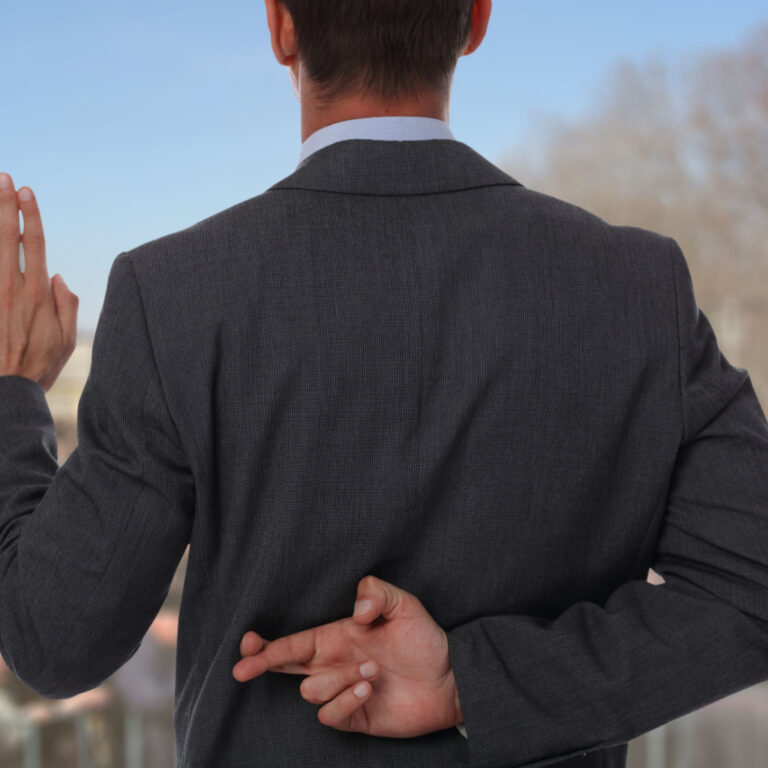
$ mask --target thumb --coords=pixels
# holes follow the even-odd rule
[[[79,303],[79,299],[77,295],[70,291],[60,274],[56,274],[53,279],[53,294],[55,302],[57,314],[59,318],[65,340],[73,349],[76,343],[77,331],[77,314]]]
[[[354,609],[353,617],[359,624],[368,624],[381,615],[386,619],[390,619],[407,614],[412,615],[416,611],[424,612],[424,608],[414,595],[390,583],[368,574],[358,583],[357,598]]]

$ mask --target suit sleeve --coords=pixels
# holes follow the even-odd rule
[[[129,257],[123,252],[113,262],[93,344],[91,368],[78,405],[78,445],[62,466],[58,466],[55,428],[42,388],[32,380],[17,376],[0,376],[0,652],[18,679],[47,698],[66,698],[99,685],[135,653],[167,596],[173,576],[190,538],[194,501],[193,477],[165,402],[145,320],[139,290]]]
[[[478,618],[448,631],[449,651],[474,765],[544,766],[625,742],[720,699],[768,679],[768,424],[746,370],[730,365],[719,349],[709,321],[697,306],[687,264],[677,244],[669,240],[676,295],[679,358],[679,398],[683,428],[652,567],[665,578],[662,586],[634,579],[616,588],[604,605],[584,601],[572,605],[552,621],[525,615],[497,615]]]

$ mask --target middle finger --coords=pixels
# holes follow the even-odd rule
[[[259,653],[242,658],[233,668],[233,676],[242,682],[258,676],[269,670],[298,674],[306,674],[310,671],[306,663],[312,660],[315,654],[315,628],[279,638],[268,643],[264,647]]]
[[[19,244],[20,240],[19,213],[16,194],[11,177],[3,172],[0,176],[0,279],[3,283],[20,280],[21,274],[19,260]]]
[[[267,640],[254,631],[247,631],[241,640],[240,647],[240,652],[242,657],[246,657],[254,655],[261,652],[271,641]],[[297,672],[304,671],[304,664],[299,669],[299,665],[285,665],[278,667],[272,667],[273,671],[292,672]]]
[[[18,208],[21,210],[24,222],[24,229],[21,238],[23,243],[25,260],[25,270],[24,275],[26,281],[35,281],[42,286],[46,286],[50,283],[47,270],[45,239],[41,217],[38,205],[33,192],[29,187],[23,187],[17,192],[18,202]],[[23,199],[23,193],[28,192],[28,199]]]

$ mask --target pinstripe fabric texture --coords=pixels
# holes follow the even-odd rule
[[[358,139],[331,143],[265,192],[184,229],[122,253],[114,260],[94,342],[91,370],[79,405],[78,449],[58,468],[54,428],[40,386],[20,377],[0,377],[0,650],[18,676],[45,696],[68,696],[100,683],[135,652],[162,602],[187,542],[190,550],[180,616],[175,717],[178,764],[181,768],[501,766],[623,768],[628,740],[768,677],[768,425],[747,373],[724,359],[705,315],[697,308],[687,263],[673,240],[641,229],[613,226],[572,205],[527,189],[461,141],[400,142]],[[414,593],[447,632],[468,738],[452,728],[410,740],[377,738],[325,728],[298,692],[301,676],[269,673],[242,685],[231,676],[240,638],[251,627],[270,639],[350,615],[359,579],[371,573]],[[661,587],[645,581],[651,565],[667,580]]]

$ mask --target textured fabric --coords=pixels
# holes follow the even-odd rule
[[[339,141],[354,139],[411,141],[416,140],[441,139],[456,139],[446,122],[438,119],[420,116],[376,116],[378,117],[359,118],[335,122],[316,130],[302,143],[298,167],[302,166],[311,154],[326,146]]]
[[[78,447],[58,469],[54,429],[41,387],[21,377],[0,377],[0,650],[17,676],[46,697],[70,696],[96,685],[133,655],[162,602],[187,541],[190,547],[179,625],[175,717],[178,766],[237,768],[317,765],[372,768],[434,766],[624,768],[628,740],[768,677],[768,424],[745,370],[728,364],[696,299],[685,259],[673,240],[646,231],[609,225],[588,212],[525,188],[461,141],[370,141],[333,142],[267,191],[193,225],[119,254],[112,265],[94,342],[92,367],[78,408]],[[231,677],[241,637],[251,627],[269,639],[349,616],[359,580],[370,573],[413,592],[446,631],[468,739],[454,727],[413,739],[378,738],[324,727],[298,691],[302,676],[270,673],[243,684]],[[667,580],[661,587],[645,581],[651,566]]]
[[[311,154],[335,142],[352,139],[395,140],[455,139],[447,123],[436,119],[417,116],[383,116],[347,120],[329,124],[311,134],[302,144],[299,165],[303,165]],[[456,726],[460,733],[467,739],[466,726],[462,723]]]

